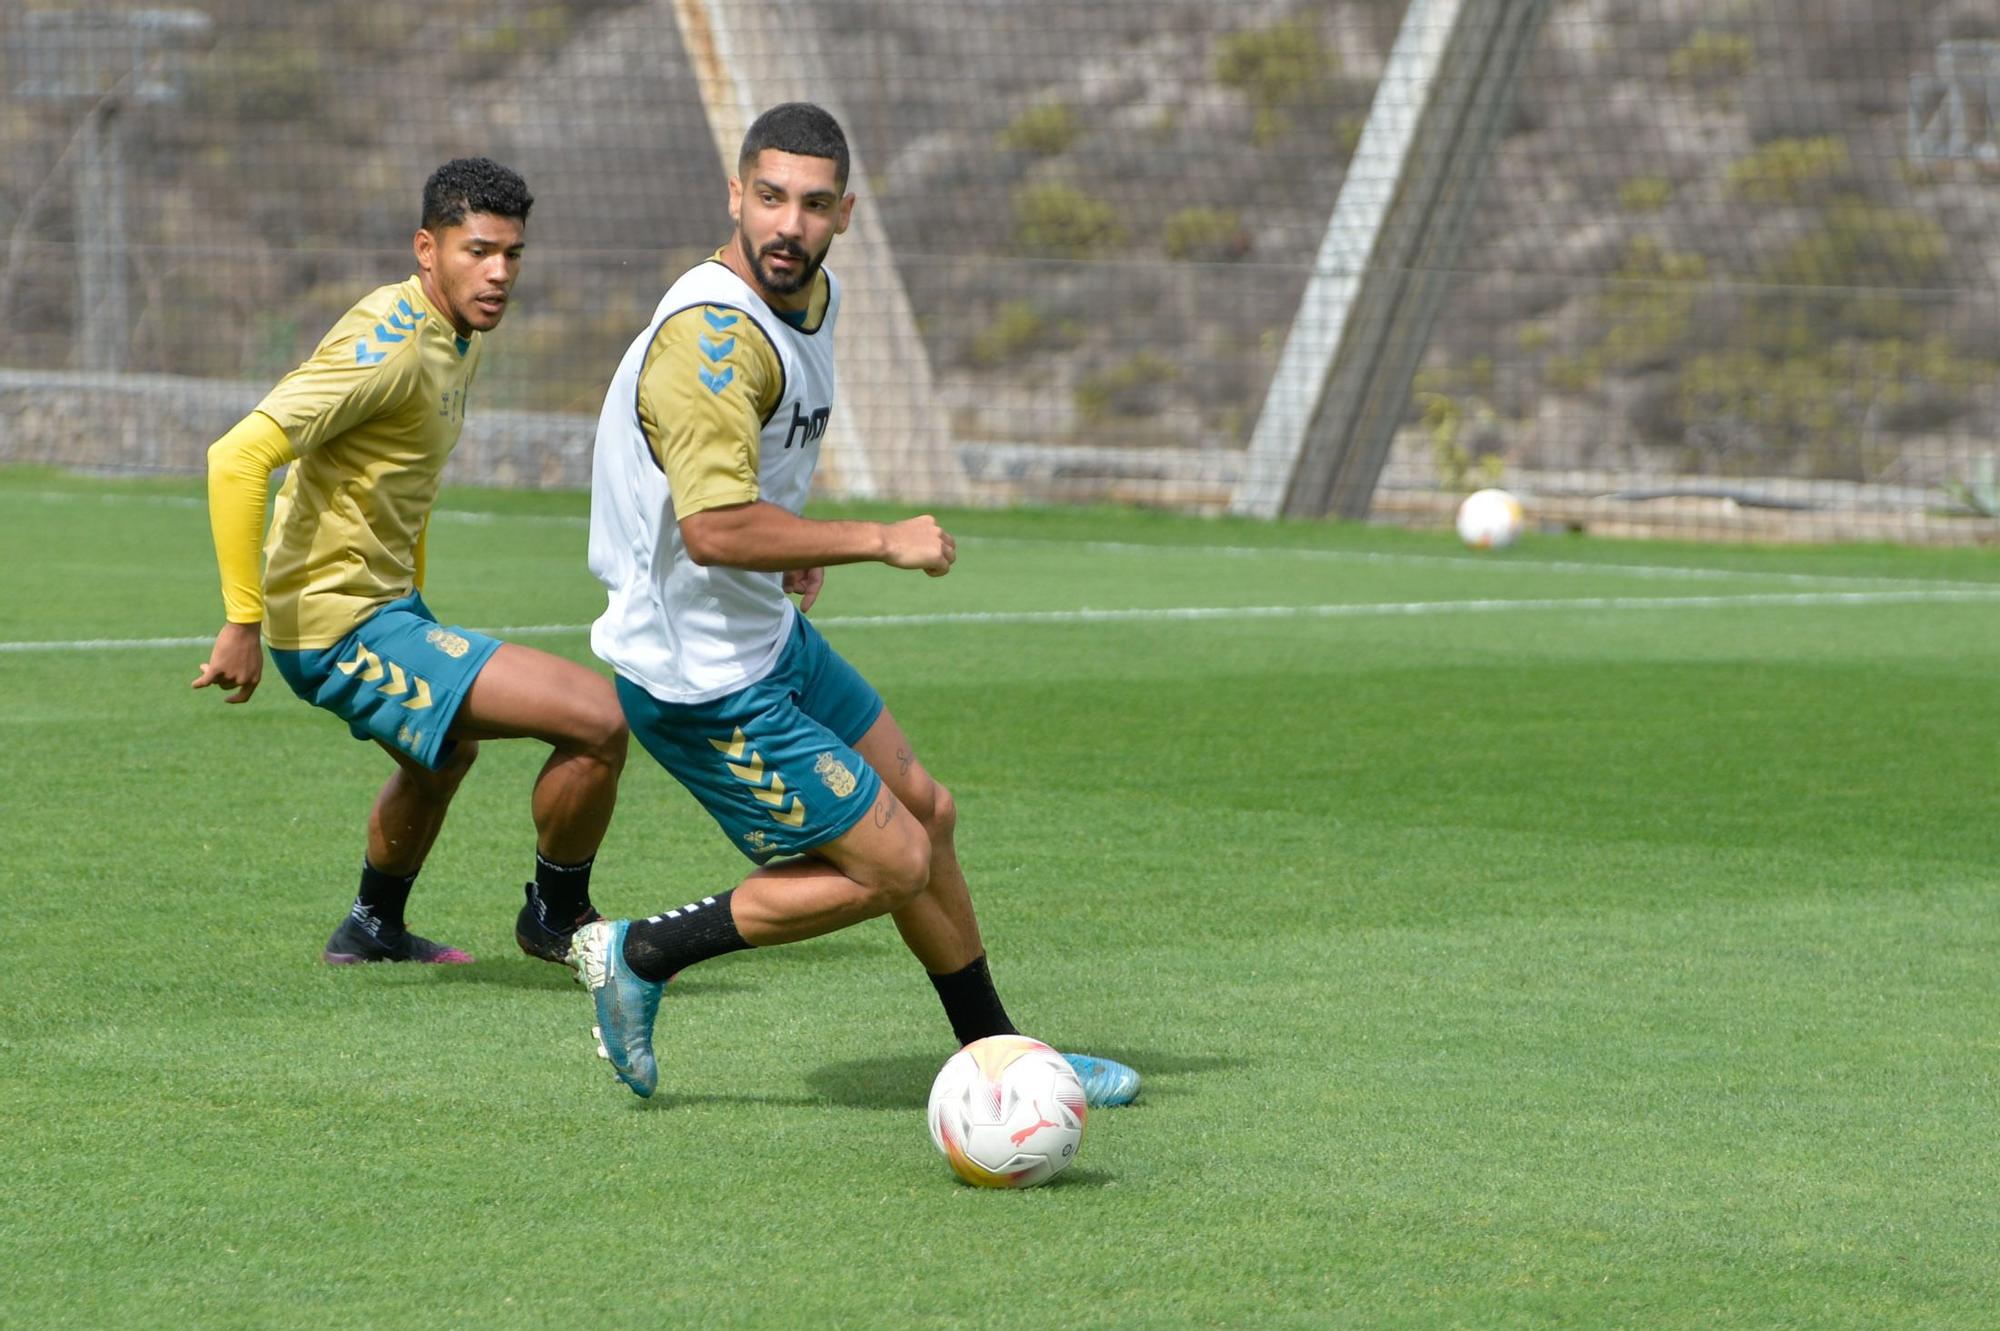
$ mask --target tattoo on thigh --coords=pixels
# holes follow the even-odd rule
[[[896,754],[896,758],[900,775],[907,775],[915,760],[913,754],[906,749],[899,747]]]
[[[873,812],[874,825],[879,828],[886,827],[893,818],[897,807],[897,801],[886,789],[882,794]]]

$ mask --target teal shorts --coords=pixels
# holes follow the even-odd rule
[[[878,775],[853,749],[884,709],[880,695],[801,615],[771,674],[749,687],[706,703],[678,704],[660,701],[621,675],[615,685],[631,734],[700,802],[741,852],[756,863],[804,853],[843,835],[872,807],[882,784]]]
[[[481,669],[501,644],[498,640],[465,628],[440,626],[418,593],[385,604],[333,647],[295,651],[272,649],[271,658],[296,695],[344,719],[355,739],[380,741],[435,771],[453,747],[447,733]]]

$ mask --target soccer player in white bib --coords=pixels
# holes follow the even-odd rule
[[[608,607],[593,627],[593,649],[616,670],[618,696],[633,735],[703,806],[757,868],[733,887],[643,920],[596,921],[576,930],[571,957],[594,1000],[603,1052],[628,1088],[650,1097],[659,1077],[651,1037],[665,982],[686,967],[727,952],[797,942],[887,914],[930,977],[959,1043],[1015,1031],[995,990],[965,878],[954,850],[955,807],[874,690],[806,620],[828,566],[873,561],[943,577],[955,559],[954,539],[929,515],[886,524],[801,517],[834,399],[833,337],[842,289],[822,261],[851,218],[846,138],[831,115],[808,103],[769,109],[748,130],[728,195],[735,232],[724,246],[673,284],[615,372],[598,426],[593,467],[589,565],[608,590]],[[1111,1060],[1071,1054],[1092,1104],[1124,1104],[1138,1092],[1138,1073]]]
[[[261,682],[264,648],[296,695],[345,721],[353,738],[376,741],[396,764],[370,812],[358,896],[322,952],[328,964],[393,961],[462,965],[473,957],[408,930],[405,902],[482,740],[532,736],[553,746],[534,786],[535,873],[516,921],[516,943],[530,955],[561,964],[577,923],[598,917],[588,893],[591,864],[612,813],[628,738],[609,680],[583,665],[437,620],[424,601],[426,533],[442,470],[458,439],[485,332],[499,325],[519,270],[532,198],[519,175],[483,157],[447,161],[427,180],[414,246],[417,274],[362,297],[325,336],[314,353],[208,451],[210,512],[227,620],[192,686],[234,689],[227,702],[246,703]],[[266,537],[264,523],[270,473],[290,464]]]

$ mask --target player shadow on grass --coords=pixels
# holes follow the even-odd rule
[[[415,973],[415,978],[407,983],[492,985],[527,990],[548,990],[576,996],[579,991],[574,975],[568,968],[518,955],[482,958],[469,965],[428,966],[424,967],[397,966],[396,973]],[[758,987],[753,983],[720,975],[690,973],[673,981],[672,991],[675,1002],[707,995],[716,995],[753,992]],[[357,967],[353,970],[380,970],[376,967]]]
[[[670,1111],[691,1106],[726,1106],[733,1107],[754,1106],[785,1109],[817,1110],[826,1107],[823,1100],[811,1096],[753,1092],[677,1092],[663,1088],[652,1096],[644,1099],[623,1094],[621,1101],[632,1111],[649,1113]],[[600,1060],[600,1068],[609,1068]]]
[[[825,1100],[845,1108],[898,1111],[923,1110],[943,1057],[934,1051],[866,1058],[825,1065],[806,1075],[807,1085]],[[1246,1060],[1218,1055],[1155,1053],[1119,1048],[1089,1046],[1086,1051],[1130,1064],[1141,1071],[1142,1089],[1133,1109],[1160,1099],[1199,1094],[1195,1081],[1202,1074],[1241,1067]]]
[[[342,972],[394,975],[401,984],[490,985],[520,989],[574,992],[575,979],[568,969],[520,954],[501,944],[469,965],[358,967],[332,968]],[[758,954],[757,966],[815,966],[894,952],[893,945],[879,940],[852,940],[820,939]],[[700,968],[676,977],[671,983],[672,1002],[709,995],[725,995],[751,992],[760,987],[752,980],[734,979],[733,969],[742,960],[735,956],[718,958]]]

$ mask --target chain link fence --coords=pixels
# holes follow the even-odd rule
[[[703,45],[702,14],[765,27],[755,47],[842,116],[863,167],[854,182],[915,337],[876,335],[843,349],[843,400],[919,373],[941,411],[894,489],[998,502],[1109,500],[1207,510],[1226,507],[1405,14],[1403,0],[1101,0],[824,0],[721,9],[698,0],[442,0],[417,8],[340,0],[217,0],[177,7],[8,2],[0,51],[0,459],[182,471],[365,290],[408,274],[420,183],[447,156],[489,154],[522,171],[538,197],[517,303],[490,342],[456,476],[519,485],[581,485],[595,412],[615,361],[673,276],[728,237],[725,174],[701,80],[731,56]],[[1534,45],[1373,503],[1379,519],[1441,523],[1463,491],[1492,482],[1518,490],[1543,524],[1729,539],[1987,540],[2000,526],[2000,10],[1962,0],[1556,0]],[[856,280],[851,309],[888,296]]]

